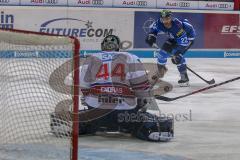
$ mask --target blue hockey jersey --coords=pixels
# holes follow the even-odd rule
[[[156,36],[158,35],[156,34],[163,32],[168,34],[170,38],[175,40],[176,41],[178,45],[183,46],[188,46],[190,41],[194,40],[196,35],[195,30],[193,27],[187,20],[181,21],[179,19],[175,18],[172,20],[172,24],[171,28],[166,28],[163,23],[162,23],[160,19],[155,22],[151,25],[150,26],[150,33],[148,34],[153,34]]]

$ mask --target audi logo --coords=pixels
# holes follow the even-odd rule
[[[136,5],[141,6],[147,6],[147,1],[136,1]]]
[[[1,3],[9,3],[9,0],[0,0]]]
[[[52,4],[57,4],[58,2],[58,0],[45,0],[45,3]]]
[[[190,3],[186,2],[179,2],[179,7],[190,7]]]
[[[104,3],[104,1],[102,0],[92,0],[92,4],[95,5],[103,5]]]
[[[228,8],[229,7],[228,4],[218,4],[218,8]]]

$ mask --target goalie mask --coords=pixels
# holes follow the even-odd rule
[[[114,35],[110,35],[106,36],[103,40],[101,44],[101,47],[102,51],[119,51],[120,47],[120,41],[119,37],[118,37]]]

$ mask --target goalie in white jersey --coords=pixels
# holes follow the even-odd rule
[[[120,39],[117,36],[111,35],[105,37],[101,44],[102,52],[92,54],[86,58],[84,65],[82,66],[80,80],[81,90],[84,96],[84,102],[90,110],[81,112],[79,116],[80,120],[80,134],[93,133],[97,131],[117,131],[130,133],[134,136],[141,139],[153,141],[163,141],[170,140],[173,136],[173,120],[168,118],[160,118],[145,111],[144,106],[152,100],[153,96],[152,87],[148,79],[148,76],[143,65],[138,57],[127,52],[121,52],[119,51],[121,44]]]
[[[102,52],[91,54],[91,56],[88,56],[81,70],[80,83],[82,89],[81,89],[85,96],[85,101],[87,105],[96,108],[106,109],[127,110],[134,109],[137,105],[137,97],[140,103],[141,100],[146,100],[147,98],[152,97],[152,92],[150,89],[150,84],[145,70],[143,66],[138,57],[127,52],[119,52],[119,47],[120,41],[118,37],[111,35],[105,38],[102,44]]]
[[[173,120],[165,117],[161,118],[147,112],[146,113],[145,105],[153,100],[153,93],[151,89],[152,87],[148,79],[148,76],[141,62],[138,57],[127,52],[121,52],[119,51],[121,44],[120,40],[117,36],[111,35],[107,35],[101,44],[102,52],[89,55],[86,59],[81,69],[80,82],[81,90],[83,94],[82,103],[86,105],[87,109],[79,111],[79,135],[90,134],[94,134],[99,131],[104,131],[106,132],[111,131],[130,133],[134,136],[140,139],[152,141],[169,141],[173,136]]]

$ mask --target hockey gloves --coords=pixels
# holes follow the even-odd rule
[[[156,44],[156,36],[153,34],[148,34],[148,35],[145,40],[145,41],[149,46],[153,47],[153,44]]]
[[[177,54],[173,56],[172,55],[171,61],[172,59],[172,63],[178,65],[179,63],[180,65],[183,57],[183,55],[181,54]]]

